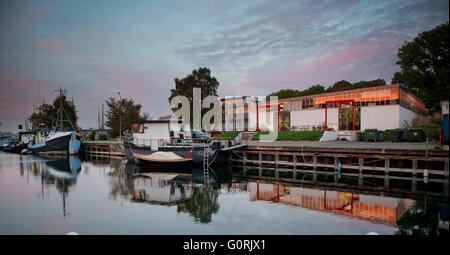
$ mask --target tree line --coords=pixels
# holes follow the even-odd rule
[[[385,80],[381,79],[375,79],[377,80],[365,81],[360,81],[353,84],[347,81],[343,80],[337,82],[327,88],[321,84],[314,85],[305,90],[283,89],[272,93],[267,96],[267,100],[271,96],[278,96],[278,99],[284,99],[288,98],[306,96],[319,94],[333,92],[349,90],[355,89],[372,87],[386,85]]]

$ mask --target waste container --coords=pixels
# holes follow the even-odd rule
[[[361,142],[362,140],[363,142],[362,138],[362,134],[359,130],[357,133],[357,141]]]
[[[383,142],[384,140],[384,136],[383,131],[378,131],[377,136],[377,142]]]
[[[391,136],[391,141],[394,142],[402,142],[403,140],[403,133],[405,133],[401,130],[393,130],[390,132]]]
[[[392,142],[391,135],[391,134],[390,130],[385,130],[383,133],[383,140],[386,142]]]
[[[376,142],[378,137],[378,130],[376,129],[366,129],[365,132],[365,141],[368,142]]]
[[[407,130],[408,134],[408,141],[411,142],[421,142],[425,140],[425,134],[423,129],[419,128],[411,128]]]

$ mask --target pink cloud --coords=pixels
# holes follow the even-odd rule
[[[39,48],[44,49],[52,53],[58,54],[62,53],[63,54],[69,55],[73,55],[71,50],[66,46],[59,40],[55,39],[47,40],[42,40],[37,38],[33,38],[35,39],[32,39],[32,43]]]
[[[375,58],[397,48],[392,43],[387,41],[362,41],[352,44],[340,49],[332,49],[316,57],[309,60],[300,61],[286,68],[280,67],[270,72],[265,72],[262,67],[260,70],[254,70],[254,74],[249,77],[247,82],[239,84],[230,84],[226,90],[228,92],[239,91],[239,87],[253,87],[255,91],[268,90],[272,91],[284,88],[289,88],[304,89],[315,84],[331,85],[330,82],[348,79],[348,77],[355,77],[355,74],[360,74],[361,70],[367,70],[367,66],[379,60],[370,61]],[[363,79],[370,79],[373,77],[360,77]],[[378,75],[384,75],[384,72]]]

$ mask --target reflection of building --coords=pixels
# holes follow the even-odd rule
[[[250,201],[260,200],[286,204],[315,210],[326,211],[349,216],[380,223],[385,223],[391,225],[396,226],[397,220],[401,218],[408,208],[412,205],[411,200],[358,194],[349,192],[343,192],[311,189],[298,187],[293,187],[276,184],[259,183],[249,182],[250,196]]]
[[[134,193],[133,198],[135,201],[156,203],[157,204],[172,205],[180,201],[190,198],[192,194],[192,186],[188,183],[179,183],[174,180],[180,177],[185,177],[190,178],[190,176],[173,173],[142,173],[134,176]]]

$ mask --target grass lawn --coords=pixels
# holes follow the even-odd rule
[[[212,137],[212,139],[233,139],[238,135],[239,135],[240,132],[236,131],[226,131],[228,132],[223,132]]]
[[[324,132],[325,131],[279,131],[278,134],[277,141],[319,141],[322,136]],[[264,132],[259,132],[251,139],[254,140],[259,140],[260,134],[266,135],[270,133],[267,131],[262,131]]]

